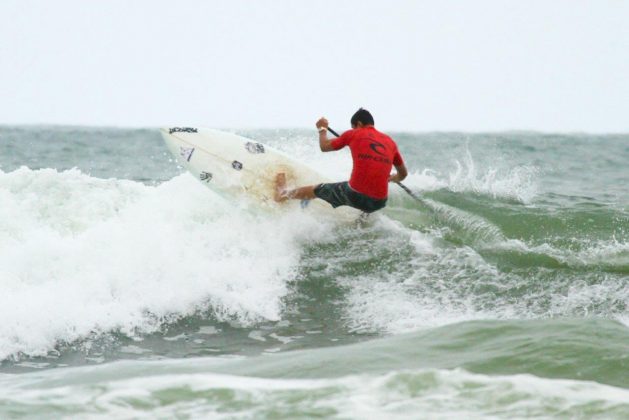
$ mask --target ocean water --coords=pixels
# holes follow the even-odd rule
[[[2,126],[0,136],[0,418],[113,418],[629,418],[629,135],[550,134],[522,132],[482,134],[448,133],[394,133],[411,173],[404,183],[421,198],[418,202],[393,185],[388,208],[367,224],[341,224],[331,218],[299,212],[272,214],[257,211],[246,203],[225,201],[180,168],[167,151],[157,130],[42,126],[24,127]],[[346,179],[352,166],[348,151],[320,154],[314,130],[231,130],[283,150],[338,180]]]

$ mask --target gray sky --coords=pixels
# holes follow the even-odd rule
[[[381,130],[488,130],[523,129],[606,132],[629,131],[629,1],[547,1],[367,1],[197,1],[67,0],[45,1],[4,0],[0,1],[0,123],[43,123],[134,126],[186,124],[216,127],[311,127],[319,115],[326,115],[338,129],[348,128],[350,115],[361,105],[372,111]]]

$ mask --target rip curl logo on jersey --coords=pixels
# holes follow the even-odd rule
[[[382,152],[387,149],[386,148],[382,143],[372,140],[372,141],[369,146],[370,146],[371,150],[377,154],[382,155],[380,156],[384,156],[386,155]],[[383,151],[381,151],[377,149],[381,149]]]
[[[358,158],[362,160],[366,160],[388,164],[392,164],[391,160],[385,156],[386,157],[375,156],[371,154],[361,153],[362,154],[358,154]]]
[[[188,162],[190,162],[190,160],[195,149],[193,148],[186,148],[182,146],[180,146],[180,155]]]
[[[244,165],[240,162],[235,160],[235,161],[232,162],[232,165],[233,169],[238,170],[238,171],[242,170],[243,166]]]
[[[212,173],[207,172],[203,171],[204,172],[201,172],[199,176],[200,180],[205,182],[208,183],[210,182],[213,176]]]
[[[245,145],[246,150],[252,154],[256,154],[265,153],[264,145],[263,145],[259,143],[247,142]]]
[[[169,128],[169,134],[176,133],[197,133],[198,131],[198,129],[190,127],[171,127],[173,128]]]

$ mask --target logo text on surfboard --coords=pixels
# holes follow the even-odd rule
[[[206,172],[204,171],[200,173],[199,177],[201,181],[209,182],[212,178],[213,177],[212,173]]]
[[[235,160],[235,161],[232,162],[232,167],[236,170],[241,170],[243,168],[243,164],[240,162]]]
[[[189,127],[171,127],[173,128],[169,128],[169,134],[176,133],[174,132],[187,133],[196,133],[199,131],[195,128]]]

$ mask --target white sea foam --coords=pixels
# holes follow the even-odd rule
[[[510,315],[510,308],[503,308],[499,311],[485,311],[474,301],[475,297],[471,290],[476,282],[494,278],[497,274],[494,268],[483,261],[481,257],[469,248],[442,248],[433,237],[416,231],[408,232],[399,231],[398,234],[407,237],[414,254],[413,260],[400,263],[393,271],[377,271],[361,277],[346,277],[339,281],[348,288],[347,303],[348,325],[353,330],[359,332],[368,332],[379,331],[397,334],[474,319],[493,319]]]
[[[373,244],[373,249],[397,249],[406,256],[400,259],[382,259],[382,265],[360,275],[339,275],[338,280],[347,290],[345,310],[349,329],[359,332],[381,332],[397,334],[464,321],[483,319],[525,319],[553,317],[598,316],[622,320],[629,301],[629,286],[624,279],[598,271],[577,273],[577,278],[568,274],[552,278],[542,284],[532,283],[526,275],[500,270],[472,247],[450,247],[431,232],[425,233],[404,228],[397,223],[389,221],[386,227],[388,233]],[[521,241],[506,240],[491,243],[488,249],[531,254],[528,258],[540,260],[540,264],[553,261],[549,258],[560,251],[546,244],[531,248]],[[580,253],[589,264],[597,265],[597,256],[603,247],[586,248]],[[565,251],[556,257],[557,263],[569,259]],[[621,244],[613,250],[621,251],[626,248]],[[577,266],[585,264],[581,259]]]
[[[417,192],[447,189],[456,192],[471,192],[490,196],[494,198],[499,198],[518,201],[527,204],[531,202],[538,192],[537,178],[539,170],[532,166],[521,165],[513,167],[495,160],[491,165],[486,164],[480,168],[470,151],[466,150],[465,158],[452,160],[452,169],[443,173],[430,168],[426,168],[420,171],[410,167],[410,173],[404,184]],[[394,188],[393,193],[397,193]]]
[[[558,262],[567,266],[575,268],[583,268],[600,267],[610,269],[622,269],[626,270],[629,265],[629,243],[618,241],[616,238],[600,240],[591,240],[586,238],[584,239],[572,239],[572,244],[578,249],[573,249],[573,247],[558,247],[548,243],[544,243],[536,245],[530,245],[520,240],[514,239],[505,239],[499,242],[487,243],[487,247],[507,251],[545,255],[554,259]]]
[[[465,158],[461,161],[455,160],[456,169],[450,173],[448,185],[454,191],[471,191],[492,196],[518,200],[527,204],[537,193],[536,177],[538,170],[533,166],[499,167],[478,168],[468,148]]]
[[[177,362],[150,362],[153,367],[150,372],[134,366],[132,378],[116,371],[129,364],[116,363],[96,368],[77,368],[66,378],[68,369],[24,375],[17,378],[12,375],[0,376],[0,400],[3,406],[18,407],[25,414],[36,415],[44,409],[48,415],[62,416],[71,411],[71,418],[163,418],[180,417],[205,418],[209,415],[216,418],[250,417],[254,418],[284,416],[294,417],[389,418],[417,418],[418,412],[424,418],[516,418],[564,416],[569,417],[623,417],[629,414],[629,390],[587,381],[542,378],[526,374],[494,376],[475,374],[459,369],[451,370],[429,369],[394,371],[379,375],[357,375],[326,379],[273,379],[238,376],[205,372],[203,360],[195,360],[197,373],[189,373],[191,361]],[[160,373],[164,367],[169,373]]]
[[[151,331],[159,327],[164,318],[184,316],[199,310],[212,310],[219,319],[235,319],[244,323],[260,319],[279,320],[282,312],[282,298],[287,292],[286,282],[293,277],[299,261],[301,241],[313,230],[324,236],[326,224],[315,223],[302,215],[262,216],[234,209],[186,174],[155,187],[129,181],[95,179],[78,171],[33,170],[22,168],[13,172],[0,174],[0,280],[3,292],[0,297],[0,360],[19,351],[29,355],[45,354],[58,342],[70,342],[90,334],[119,329],[128,334]]]

